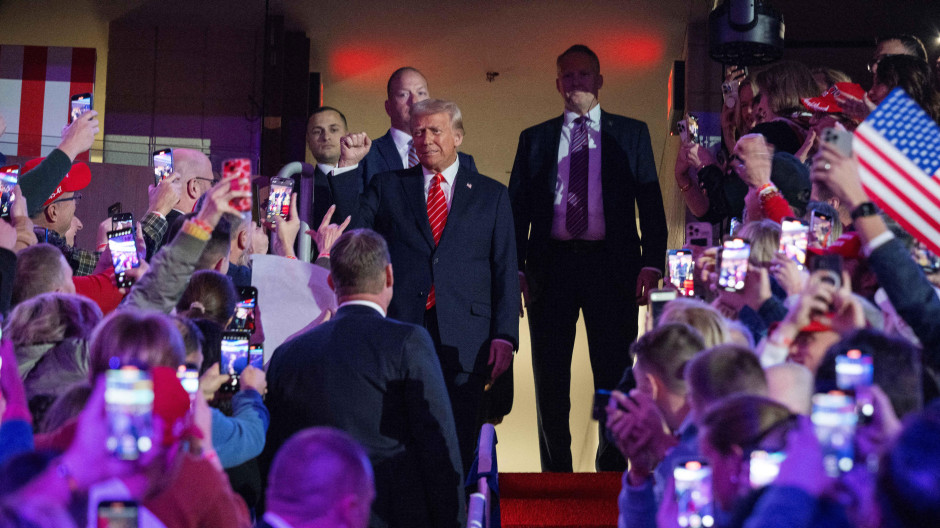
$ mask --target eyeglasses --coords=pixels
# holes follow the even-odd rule
[[[881,60],[887,57],[891,57],[898,56],[904,54],[886,54],[878,57],[872,60],[867,64],[867,68],[869,72],[874,73],[876,72],[877,67]]]
[[[199,180],[206,181],[210,182],[211,185],[216,185],[220,180],[213,179],[201,177],[194,177],[191,179],[195,180]]]
[[[82,194],[79,192],[74,192],[73,196],[66,198],[60,198],[55,200],[48,205],[51,205],[57,203],[69,201],[73,201],[78,202],[82,199]]]

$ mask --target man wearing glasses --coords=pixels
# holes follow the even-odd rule
[[[76,208],[82,197],[80,191],[89,185],[91,177],[90,168],[84,163],[74,163],[65,177],[43,204],[39,213],[32,217],[38,241],[52,244],[61,250],[72,269],[75,276],[89,275],[93,273],[98,261],[100,254],[91,252],[74,247],[74,237],[73,224],[76,231],[82,225],[75,216]],[[24,173],[29,171],[41,162],[43,158],[39,158],[24,164]]]
[[[199,200],[213,185],[214,177],[210,160],[206,155],[199,151],[190,149],[173,148],[173,156],[174,176],[179,176],[180,194],[179,200],[169,213],[165,215],[166,225],[163,229],[163,238],[160,246],[164,245],[169,242],[166,234],[177,219],[187,213],[193,212],[196,204]],[[151,250],[148,240],[148,255],[155,253],[159,246]]]

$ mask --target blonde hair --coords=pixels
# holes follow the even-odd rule
[[[95,327],[103,317],[100,308],[88,298],[74,294],[52,292],[36,296],[16,305],[3,329],[3,335],[13,343],[14,347],[48,343],[58,343],[68,338],[88,339]]]
[[[750,222],[742,226],[736,236],[746,239],[750,242],[751,248],[749,260],[751,264],[759,266],[768,264],[772,261],[773,257],[779,250],[780,241],[782,229],[780,224],[769,219],[763,219]]]
[[[670,323],[681,323],[692,327],[700,333],[704,340],[706,349],[728,342],[730,338],[730,333],[725,318],[713,307],[697,299],[681,297],[668,302],[664,307],[656,327],[661,327]]]

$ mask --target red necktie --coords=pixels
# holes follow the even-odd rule
[[[434,241],[436,246],[438,245],[447,220],[448,211],[445,197],[441,184],[444,179],[442,173],[437,173],[431,181],[431,185],[428,192],[427,207],[428,216]],[[426,310],[431,308],[436,304],[434,284],[432,284],[426,304]]]
[[[569,184],[566,208],[566,229],[573,238],[578,238],[587,228],[588,222],[587,218],[588,214],[587,206],[588,190],[588,137],[586,125],[587,117],[582,116],[574,120],[574,126],[571,137],[569,155],[570,164],[569,177]]]

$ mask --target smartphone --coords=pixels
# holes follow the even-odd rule
[[[155,151],[154,151],[152,156],[154,172],[154,184],[155,186],[168,177],[174,170],[173,154],[171,148],[167,148]]]
[[[105,500],[98,503],[97,510],[97,528],[138,528],[139,524],[138,511],[138,503],[132,500]]]
[[[687,249],[673,249],[668,251],[667,260],[670,281],[676,288],[681,295],[689,297],[694,296],[694,262],[692,251]]]
[[[122,213],[122,202],[115,202],[108,207],[107,212],[108,216],[113,216]]]
[[[112,230],[114,231],[131,228],[132,229],[134,225],[133,217],[133,213],[128,212],[124,213],[119,212],[111,215],[112,223]]]
[[[223,161],[222,174],[223,179],[235,179],[230,188],[234,191],[251,191],[251,160],[247,158],[236,158]],[[242,213],[249,212],[252,206],[252,202],[250,197],[233,199],[230,203],[231,206]]]
[[[812,409],[811,420],[822,449],[824,466],[827,474],[833,477],[837,477],[842,473],[850,471],[854,465],[854,439],[856,427],[858,420],[855,401],[852,397],[840,392],[825,393],[815,394],[812,399]]]
[[[82,94],[77,94],[70,97],[70,110],[68,123],[70,124],[79,117],[92,109],[92,93],[84,93]]]
[[[711,469],[705,460],[694,459],[680,463],[674,468],[673,473],[675,484],[675,495],[678,507],[678,525],[685,528],[711,528],[715,523],[713,510],[711,476]]]
[[[234,316],[230,326],[230,330],[246,330],[253,334],[256,328],[254,313],[257,303],[258,293],[256,287],[238,287],[239,300],[236,306]]]
[[[655,327],[663,310],[665,305],[670,301],[678,297],[676,290],[670,289],[657,289],[650,292],[650,309],[654,327]]]
[[[940,258],[935,254],[922,242],[914,240],[913,245],[910,250],[913,258],[927,274],[932,274],[940,271]]]
[[[267,222],[273,222],[274,217],[278,216],[285,218],[289,215],[291,203],[291,197],[294,181],[290,178],[283,178],[273,177],[271,180],[266,216]]]
[[[20,169],[19,165],[11,165],[0,167],[0,217],[8,218],[10,215],[12,205],[15,200],[14,189],[18,182],[19,173]]]
[[[787,258],[795,262],[800,270],[804,269],[806,258],[808,242],[809,227],[799,219],[791,217],[787,217],[782,220],[781,225],[781,233],[779,251],[785,254]]]
[[[718,253],[719,267],[718,286],[726,291],[735,292],[743,290],[746,281],[748,261],[750,252],[750,245],[748,241],[740,238],[734,238],[724,242]]]
[[[222,386],[223,391],[230,392],[234,392],[238,387],[238,377],[248,364],[249,360],[249,339],[250,335],[247,331],[223,331],[221,339],[221,373],[229,375],[231,379],[229,383]]]
[[[112,259],[117,284],[119,288],[130,287],[133,283],[133,279],[127,276],[126,272],[130,269],[139,267],[140,264],[133,228],[128,228],[112,231],[108,233],[108,244]]]
[[[849,351],[845,354],[836,356],[836,365],[835,369],[836,377],[836,384],[839,389],[845,391],[854,391],[860,387],[870,387],[873,383],[873,359],[871,355],[862,354],[860,350],[854,349]]]
[[[843,266],[843,256],[836,254],[825,254],[823,255],[815,255],[812,259],[810,268],[812,274],[820,273],[824,276],[820,279],[832,285],[837,289],[841,287],[841,283]]]
[[[752,489],[759,489],[772,483],[778,475],[780,470],[780,465],[786,458],[786,453],[781,451],[772,451],[756,450],[751,452],[749,462],[749,478]]]
[[[741,227],[742,223],[739,218],[735,217],[731,217],[729,225],[729,231],[728,236],[734,237],[739,228]]]
[[[832,144],[843,154],[848,157],[852,157],[852,146],[853,134],[845,130],[841,130],[834,128],[827,128],[822,131],[822,138],[823,142]]]
[[[154,396],[153,385],[149,372],[133,367],[107,370],[105,397],[108,428],[107,448],[116,457],[123,460],[136,460],[141,454],[149,451],[153,447],[152,434],[152,416]]]
[[[712,225],[707,222],[691,222],[686,225],[686,244],[704,247],[709,247],[712,243]]]
[[[260,370],[264,370],[264,353],[263,344],[255,344],[249,346],[249,365]]]
[[[832,218],[828,215],[822,213],[816,210],[811,210],[809,232],[812,239],[824,248],[829,247],[832,229]]]
[[[186,365],[180,365],[177,370],[177,377],[184,389],[189,395],[192,404],[199,389],[199,369],[194,366]]]

